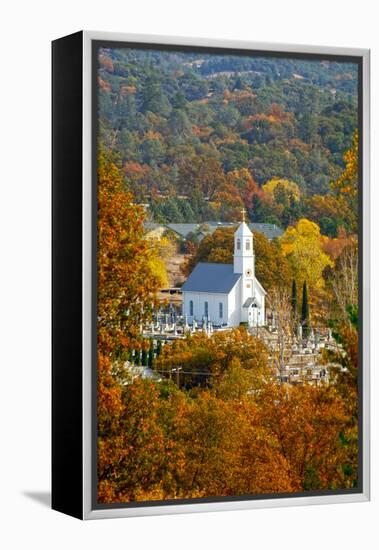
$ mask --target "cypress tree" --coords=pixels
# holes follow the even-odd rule
[[[303,333],[304,337],[307,337],[309,333],[310,324],[309,323],[309,311],[308,294],[306,281],[304,281],[303,286],[302,302],[301,317],[301,321],[303,328]]]
[[[147,366],[147,352],[144,348],[142,351],[142,366]]]
[[[141,366],[141,351],[139,350],[136,351],[137,358],[136,362],[137,366]]]
[[[161,340],[158,340],[157,343],[157,348],[156,352],[157,354],[157,358],[160,355],[162,347],[162,343]]]
[[[297,280],[293,279],[292,284],[292,295],[291,300],[293,312],[295,319],[297,316],[298,305],[297,300],[297,288],[296,281]]]
[[[153,367],[154,359],[154,341],[152,338],[150,341],[150,346],[148,356],[148,365],[151,369]]]

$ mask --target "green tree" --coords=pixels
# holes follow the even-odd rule
[[[151,338],[150,343],[148,355],[148,365],[151,369],[154,365],[154,340],[152,339]]]
[[[160,114],[164,116],[168,116],[171,110],[171,107],[167,97],[163,92],[161,82],[157,78],[153,77],[148,77],[142,89],[142,105],[141,109],[143,113],[151,112],[153,113]]]

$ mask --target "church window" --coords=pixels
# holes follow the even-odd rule
[[[246,250],[250,250],[250,239],[247,239],[246,242]]]
[[[190,316],[193,316],[193,302],[194,301],[190,300],[189,305]]]
[[[223,318],[223,304],[221,301],[219,304],[219,317],[222,318]]]
[[[205,301],[204,306],[204,315],[207,316],[208,316],[208,303],[209,302]]]
[[[237,250],[240,250],[241,248],[241,241],[238,237],[237,242]]]

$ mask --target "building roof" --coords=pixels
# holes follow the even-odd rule
[[[199,229],[200,225],[196,223],[168,223],[170,224],[166,224],[166,227],[175,232],[184,238],[186,238],[189,233],[194,233]]]
[[[198,263],[182,287],[182,291],[193,292],[203,292],[228,294],[239,280],[242,274],[235,274],[233,264],[203,263]]]
[[[266,223],[249,223],[248,225],[250,229],[253,233],[255,232],[259,232],[263,234],[270,240],[274,238],[280,237],[284,232],[283,229],[274,224]]]
[[[256,301],[255,298],[251,297],[250,297],[246,299],[243,305],[244,308],[249,308],[254,302],[256,305]]]
[[[213,233],[216,229],[220,228],[237,227],[238,224],[231,222],[227,222],[208,221],[201,223],[173,223],[165,224],[167,228],[171,229],[182,237],[187,238],[188,234],[198,232],[199,241],[205,235]],[[258,232],[262,233],[270,240],[276,237],[280,237],[283,233],[283,229],[274,224],[266,223],[248,223],[247,226],[253,233]]]

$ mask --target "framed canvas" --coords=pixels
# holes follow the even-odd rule
[[[53,42],[53,271],[52,508],[79,518],[89,519],[369,500],[369,50],[89,32],[79,32]]]

